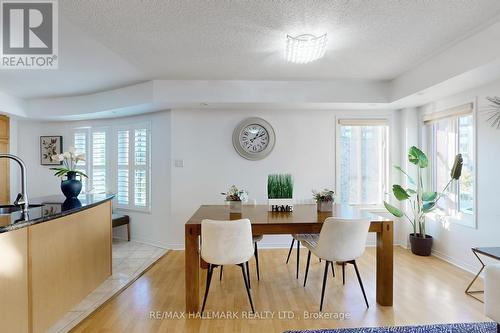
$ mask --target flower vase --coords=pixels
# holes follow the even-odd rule
[[[331,212],[333,209],[333,201],[318,201],[317,204],[317,211],[320,212]]]
[[[230,209],[230,213],[232,214],[237,213],[241,214],[242,212],[242,201],[229,201]]]
[[[65,197],[69,199],[77,198],[80,193],[82,188],[82,184],[81,180],[76,179],[77,174],[73,171],[69,171],[66,175],[67,179],[61,181],[61,189]]]

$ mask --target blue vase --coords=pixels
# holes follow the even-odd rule
[[[74,209],[82,207],[82,204],[80,200],[76,198],[68,198],[63,202],[62,207],[62,211],[65,211]]]
[[[66,174],[67,178],[66,180],[62,180],[61,185],[61,189],[66,198],[76,198],[80,193],[82,188],[82,184],[80,180],[76,179],[76,172],[72,171],[71,171]]]

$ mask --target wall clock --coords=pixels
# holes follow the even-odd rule
[[[261,118],[253,117],[244,120],[237,125],[233,133],[233,145],[238,154],[249,160],[260,160],[267,156],[273,150],[275,142],[275,133],[273,127],[268,122]]]

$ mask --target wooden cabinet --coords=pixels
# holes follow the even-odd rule
[[[10,203],[10,174],[9,170],[10,160],[6,159],[0,159],[0,204]],[[8,153],[10,149],[9,146],[9,139],[10,125],[9,118],[6,116],[0,115],[0,153]]]
[[[111,257],[111,200],[95,207],[57,219],[29,227],[31,296],[32,302],[32,333],[43,333],[111,275],[112,266]]]
[[[22,229],[16,230],[0,234],[0,324],[0,331],[5,332],[29,332],[29,316],[28,279],[28,246],[27,227]]]
[[[44,333],[70,310],[108,278],[112,273],[112,254],[111,201],[107,201],[96,206],[75,213],[21,229],[0,233],[0,332],[31,333]]]

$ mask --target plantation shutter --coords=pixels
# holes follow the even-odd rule
[[[85,154],[86,161],[79,161],[76,169],[88,175],[88,164],[87,160],[89,156],[88,151],[88,131],[84,129],[80,130],[75,130],[73,139],[74,141],[73,145],[75,149],[76,155]],[[82,192],[86,192],[88,184],[88,179],[84,177],[82,179]]]
[[[129,205],[129,167],[130,167],[129,163],[130,149],[129,138],[130,130],[119,130],[117,133],[117,162],[118,166],[117,177],[117,201],[119,205]]]
[[[149,147],[148,130],[145,128],[139,128],[134,130],[134,161],[135,165],[134,176],[134,205],[140,207],[146,207],[148,203],[148,178],[149,172],[148,168],[149,162],[148,145]]]
[[[92,182],[94,193],[106,193],[106,132],[103,130],[100,131],[93,131],[92,134]]]

